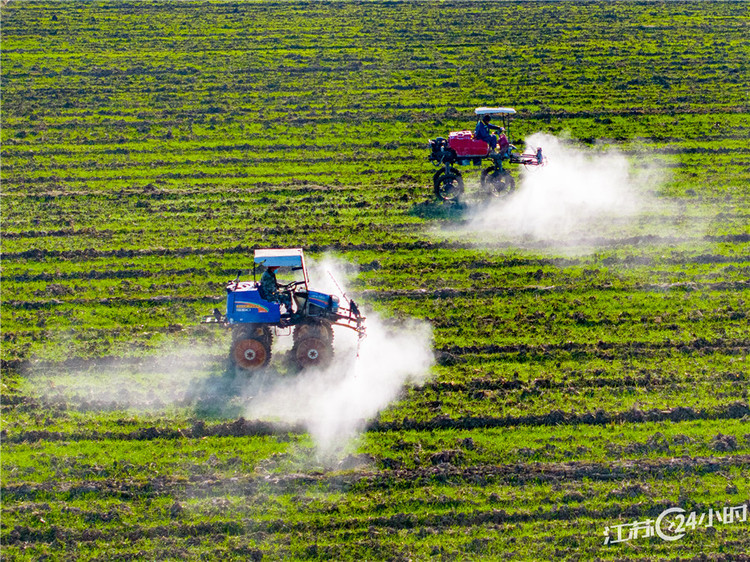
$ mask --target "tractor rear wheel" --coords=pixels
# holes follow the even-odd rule
[[[333,350],[332,343],[316,337],[306,337],[298,341],[294,346],[292,352],[296,364],[302,369],[310,367],[325,367],[330,363],[333,357]]]
[[[271,349],[270,345],[267,341],[253,338],[247,339],[237,339],[233,344],[230,355],[230,359],[233,365],[242,371],[252,371],[267,365],[271,357]]]
[[[444,201],[456,201],[464,191],[464,183],[459,171],[451,167],[451,171],[447,173],[436,174],[434,178],[434,192],[437,198]]]
[[[508,195],[515,190],[515,181],[508,171],[491,166],[482,171],[480,178],[481,186],[487,191],[489,195],[496,197],[503,197]]]

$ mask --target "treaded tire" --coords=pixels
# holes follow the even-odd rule
[[[325,367],[330,364],[333,357],[333,351],[332,342],[323,340],[315,337],[307,337],[298,341],[293,348],[292,353],[295,363],[302,369],[314,367]]]
[[[230,354],[230,361],[237,369],[247,372],[251,372],[260,368],[268,364],[271,358],[271,350],[266,341],[249,337],[248,339],[239,339],[234,342]]]
[[[515,190],[515,181],[511,174],[506,170],[499,170],[493,166],[483,170],[480,177],[480,181],[482,188],[486,190],[489,195],[496,197],[503,197],[508,195]]]
[[[464,183],[459,171],[452,167],[451,172],[442,174],[434,178],[434,192],[437,198],[444,201],[457,201],[464,191]]]

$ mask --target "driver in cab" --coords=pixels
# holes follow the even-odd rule
[[[275,273],[279,266],[269,266],[262,275],[259,290],[260,296],[265,300],[273,302],[277,302],[284,305],[288,313],[292,314],[291,303],[291,296],[286,292],[279,291],[285,287],[278,283]]]
[[[511,146],[505,134],[505,128],[490,124],[491,118],[490,114],[484,114],[477,123],[474,135],[476,139],[487,142],[492,150],[498,149],[498,152],[502,153],[510,151]],[[493,130],[500,132],[499,137],[490,133]]]
[[[475,139],[487,142],[493,150],[496,148],[498,141],[498,137],[489,131],[494,130],[500,131],[503,128],[490,124],[491,118],[490,114],[484,114],[477,123],[474,134]]]
[[[496,150],[505,158],[509,157],[511,149],[515,148],[505,135],[505,127],[499,127],[496,125],[489,125],[493,118],[486,114],[477,122],[477,126],[474,130],[474,138],[489,143],[491,150]],[[499,137],[489,132],[496,131],[501,134]]]

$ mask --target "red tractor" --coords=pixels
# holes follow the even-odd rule
[[[486,115],[499,116],[503,125],[507,141],[507,146],[498,146],[499,150],[492,149],[489,143],[476,138],[473,132],[468,130],[449,133],[448,139],[441,137],[429,140],[431,152],[427,159],[439,168],[433,176],[434,192],[438,199],[446,201],[456,201],[464,191],[464,183],[461,171],[455,166],[472,164],[479,167],[484,159],[492,163],[481,172],[480,180],[482,188],[494,197],[503,197],[515,190],[515,181],[509,172],[503,166],[503,161],[513,164],[521,164],[527,166],[541,166],[546,162],[540,147],[533,153],[520,154],[514,151],[515,147],[510,142],[510,117],[517,112],[511,108],[499,108],[479,107],[474,111],[480,118]]]

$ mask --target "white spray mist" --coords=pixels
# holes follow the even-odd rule
[[[148,356],[138,360],[124,360],[86,370],[75,369],[62,373],[42,372],[29,375],[30,382],[41,396],[84,404],[88,408],[111,407],[156,412],[172,406],[185,406],[210,411],[213,415],[303,423],[315,441],[320,454],[329,455],[337,452],[374,416],[396,398],[407,381],[418,383],[426,378],[434,361],[431,328],[428,323],[415,320],[398,324],[387,323],[359,303],[366,318],[367,337],[360,341],[354,331],[341,327],[334,327],[334,361],[325,369],[308,369],[293,375],[285,374],[279,368],[292,344],[292,335],[274,337],[273,356],[270,366],[252,375],[229,376],[222,371],[223,364],[216,359],[228,352],[228,339],[220,338],[212,345],[193,343],[168,344],[159,356]],[[330,259],[310,266],[313,289],[342,296],[347,264]]]
[[[317,445],[320,453],[326,455],[337,452],[362,428],[367,419],[371,418],[395,399],[407,381],[418,383],[426,378],[434,361],[430,324],[416,320],[397,326],[388,325],[375,314],[365,310],[367,337],[359,342],[354,332],[342,327],[334,328],[335,359],[331,365],[321,370],[307,370],[293,377],[268,381],[264,385],[249,402],[246,417],[272,419],[304,423]],[[328,273],[331,272],[343,290],[342,264],[329,259],[310,267],[312,288],[338,294],[338,289]]]
[[[473,217],[466,229],[472,231],[489,231],[506,238],[542,240],[556,246],[562,246],[579,240],[614,234],[630,225],[647,204],[646,190],[657,182],[655,170],[635,172],[624,155],[612,149],[589,150],[564,143],[556,137],[538,132],[527,139],[526,144],[530,148],[542,147],[548,163],[541,167],[531,167],[523,171],[517,190],[506,199],[493,201]]]

